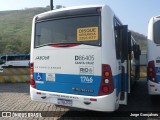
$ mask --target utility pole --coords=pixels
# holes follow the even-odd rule
[[[50,0],[50,7],[52,11],[53,9],[54,6],[53,5],[53,0]]]

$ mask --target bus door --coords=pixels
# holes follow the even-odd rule
[[[121,65],[120,63],[121,70],[120,87],[120,102],[118,103],[126,105],[127,103],[128,86],[128,62],[129,64],[128,59],[129,61],[128,56],[128,26],[124,25],[125,26],[117,26],[116,30],[118,39],[119,40],[120,50],[120,59]]]

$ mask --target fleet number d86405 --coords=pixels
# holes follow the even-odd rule
[[[76,57],[75,55],[75,60],[83,61],[87,60],[88,61],[94,61],[94,55],[77,55]]]

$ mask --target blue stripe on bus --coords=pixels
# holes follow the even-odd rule
[[[160,67],[156,67],[156,78],[157,82],[160,82]]]
[[[160,82],[160,75],[156,75],[156,78],[157,82]]]
[[[55,74],[55,81],[46,81],[46,73],[34,73],[34,80],[36,80],[36,88],[39,90],[54,92],[59,92],[71,94],[76,94],[90,96],[98,96],[98,92],[100,87],[101,81],[101,76],[87,75],[78,75],[60,74]],[[117,97],[121,90],[121,74],[115,76],[113,76],[114,88],[116,88],[116,96],[117,94]],[[91,78],[94,80],[90,83],[87,79],[86,81],[81,81],[81,77],[84,77],[89,79]],[[125,87],[124,90],[127,91],[127,84],[125,84],[124,87]],[[79,91],[78,90],[78,89],[85,90],[85,92]],[[126,82],[126,79],[125,80]]]
[[[55,92],[59,92],[71,94],[75,94],[91,96],[97,96],[98,94],[100,84],[101,80],[101,76],[87,75],[78,75],[60,74],[55,74],[55,81],[46,81],[46,74],[44,73],[36,73],[34,74],[34,78],[36,81],[36,88],[40,90]],[[81,78],[81,77],[85,77],[86,78]]]
[[[118,96],[119,92],[120,94],[121,86],[121,74],[114,76],[113,77],[114,87],[116,87],[116,96]]]

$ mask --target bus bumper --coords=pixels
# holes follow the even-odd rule
[[[149,80],[148,81],[148,91],[149,95],[160,95],[160,84],[159,83],[155,83]]]
[[[111,112],[116,110],[116,90],[114,90],[114,92],[109,95],[101,96],[86,96],[80,95],[68,94],[52,92],[45,91],[41,91],[31,87],[30,85],[30,95],[32,100],[42,102],[53,103],[53,104],[65,106],[70,107],[78,108],[83,109],[96,111]],[[62,103],[64,104],[61,104]]]

